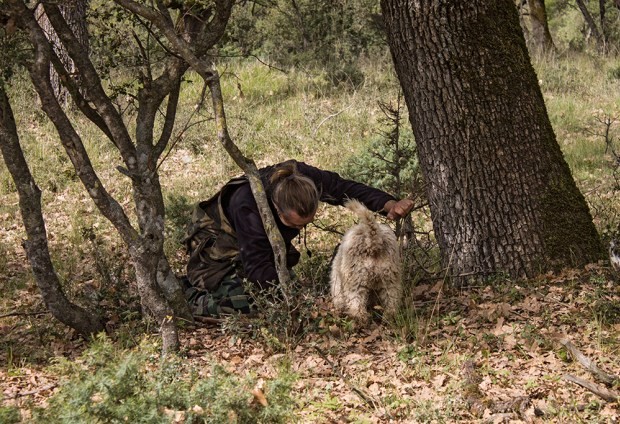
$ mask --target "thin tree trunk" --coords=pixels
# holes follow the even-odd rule
[[[162,338],[162,351],[164,355],[178,351],[180,346],[177,327],[174,318],[174,312],[171,307],[167,305],[166,300],[161,293],[157,284],[156,276],[158,263],[161,256],[149,249],[142,249],[130,248],[129,252],[136,272],[136,280],[143,308],[151,313],[153,317],[160,326],[159,332]]]
[[[534,70],[531,65],[515,7],[510,0],[433,1],[429,0],[382,0],[381,4],[388,31],[388,38],[397,73],[405,96],[417,145],[421,168],[425,177],[435,233],[441,252],[443,264],[456,276],[467,278],[504,272],[514,277],[530,277],[551,268],[588,263],[602,257],[601,245],[585,200],[577,188],[554,135]]]
[[[531,33],[534,49],[536,52],[541,53],[554,50],[555,48],[549,29],[547,15],[544,0],[528,0],[530,17]]]
[[[132,179],[134,193],[140,226],[140,236],[151,244],[158,241],[163,247],[163,228],[164,206],[156,166],[156,162],[168,143],[174,122],[180,87],[180,76],[187,67],[175,59],[163,76],[144,86],[139,93],[139,109],[137,123],[137,149],[133,146],[120,117],[115,118],[111,109],[109,100],[101,89],[99,82],[91,63],[82,57],[88,52],[76,36],[71,41],[67,28],[63,28],[60,10],[47,3],[46,8],[49,18],[58,30],[64,43],[68,46],[69,53],[76,61],[78,68],[84,73],[85,85],[91,87],[91,98],[100,110],[110,110],[112,113],[103,113],[104,120],[109,119],[104,123],[98,124],[115,142],[128,168],[125,174]],[[179,282],[167,273],[167,278],[157,280],[167,300],[173,308],[177,316],[191,321],[192,317],[182,292]],[[158,108],[169,92],[168,106],[164,125],[160,138],[154,146],[154,124]],[[125,235],[124,240],[129,247],[137,240],[125,229],[118,225],[119,219],[112,221],[120,232]],[[88,115],[90,111],[82,107],[83,112]],[[164,258],[162,264],[166,264],[168,259]],[[73,90],[72,95],[80,95]],[[98,121],[95,116],[94,123]]]
[[[586,4],[581,0],[576,0],[576,2],[592,35],[593,35],[596,41],[598,48],[603,50],[605,47],[605,43],[603,38],[599,30],[596,25],[596,23],[594,19],[587,8]]]
[[[66,298],[54,269],[49,253],[46,230],[41,208],[41,193],[30,172],[21,148],[13,115],[8,98],[0,83],[0,149],[5,163],[17,188],[22,219],[26,230],[27,238],[23,243],[29,261],[31,265],[36,282],[46,306],[56,319],[74,329],[84,337],[89,338],[105,329],[99,316],[95,313],[91,312],[72,303]]]
[[[607,46],[609,37],[608,35],[608,31],[606,23],[606,0],[599,0],[599,19],[602,36],[603,41],[605,45],[606,46]]]
[[[122,120],[118,121],[113,106],[109,114],[103,113],[103,126],[114,139],[130,169],[126,172],[139,183],[133,185],[137,212],[141,226],[147,232],[137,232],[132,226],[122,207],[108,193],[92,167],[86,150],[78,133],[56,99],[49,77],[49,66],[55,56],[37,23],[33,21],[31,14],[20,1],[10,1],[11,7],[27,29],[35,50],[33,61],[28,64],[29,73],[41,100],[42,108],[55,126],[57,130],[64,148],[74,167],[78,176],[88,191],[92,199],[99,209],[113,224],[127,245],[136,273],[136,279],[142,302],[146,310],[150,311],[161,326],[164,354],[178,349],[179,344],[173,310],[168,306],[157,285],[157,270],[162,253],[163,227],[163,212],[152,220],[147,217],[154,209],[159,210],[163,208],[157,201],[157,194],[153,194],[152,190],[160,189],[156,174],[144,173],[144,164],[150,156],[142,154],[138,160],[138,155],[129,138]],[[57,8],[50,4],[46,4],[46,11],[50,20],[62,40],[67,42],[69,53],[74,49],[83,50],[64,22]],[[96,84],[89,84],[93,101],[98,107],[98,112],[110,108],[109,98],[102,93],[102,86]],[[87,62],[83,62],[80,68],[84,73],[84,77],[100,82]],[[152,207],[148,202],[152,202],[156,206]],[[77,56],[71,55],[75,62]]]

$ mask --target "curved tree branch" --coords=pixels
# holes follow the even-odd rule
[[[46,228],[41,209],[41,192],[32,176],[20,145],[13,115],[8,98],[4,90],[4,86],[0,82],[0,149],[5,163],[17,188],[22,219],[28,237],[23,242],[39,290],[48,309],[56,319],[74,329],[84,337],[89,338],[93,335],[104,330],[100,317],[93,313],[70,302],[64,293],[50,257],[48,246]]]
[[[27,27],[28,34],[34,47],[34,60],[27,65],[31,78],[40,97],[43,109],[56,128],[66,152],[76,170],[78,176],[88,191],[91,197],[101,212],[112,222],[128,245],[134,245],[138,239],[138,234],[131,224],[122,207],[104,188],[93,167],[80,137],[59,104],[49,81],[49,67],[51,54],[51,48],[45,36],[34,20],[32,15],[21,1],[9,0],[12,8]]]

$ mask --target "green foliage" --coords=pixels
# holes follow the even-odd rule
[[[35,410],[35,422],[44,423],[166,423],[174,421],[174,417],[184,416],[187,423],[215,422],[262,423],[285,423],[291,419],[293,402],[289,394],[294,377],[284,369],[278,378],[265,384],[264,391],[269,406],[256,405],[251,402],[256,381],[250,376],[240,378],[217,366],[213,368],[208,376],[201,376],[199,370],[191,368],[179,357],[158,358],[157,344],[146,338],[136,350],[129,351],[119,349],[104,336],[100,337],[76,362],[62,359],[54,366],[64,377],[60,391],[49,400],[49,407]]]
[[[348,178],[362,182],[390,193],[397,197],[402,198],[412,193],[416,182],[421,177],[413,135],[409,126],[404,125],[402,99],[400,95],[395,105],[380,104],[381,108],[385,115],[383,123],[387,130],[380,132],[363,151],[359,156],[353,157],[344,165],[342,172]]]
[[[24,66],[25,62],[30,57],[30,51],[25,48],[25,40],[22,32],[15,32],[15,21],[9,20],[0,24],[0,44],[2,47],[0,50],[0,85],[8,82],[20,68]]]
[[[116,100],[121,108],[131,110],[137,91],[141,86],[143,80],[148,76],[144,73],[152,74],[155,78],[162,69],[162,59],[170,54],[166,49],[165,37],[160,34],[155,26],[148,24],[115,3],[103,0],[92,0],[89,5],[87,17],[90,37],[91,58],[101,78],[107,82],[108,95],[112,100]]]
[[[300,0],[296,1],[284,0],[271,0],[261,4],[248,2],[244,7],[238,7],[234,10],[224,42],[223,53],[228,54],[257,55],[274,61],[281,66],[290,67],[298,67],[324,70],[333,82],[351,82],[355,85],[362,81],[363,76],[359,68],[358,57],[368,55],[376,46],[385,46],[385,41],[378,22],[380,18],[379,3],[373,0]]]
[[[0,423],[7,424],[15,424],[21,422],[21,416],[18,408],[11,406],[0,406]],[[0,397],[0,401],[2,400]]]

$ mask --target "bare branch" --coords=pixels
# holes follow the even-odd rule
[[[113,0],[118,4],[130,11],[152,22],[166,37],[178,54],[197,72],[204,78],[208,79],[212,77],[211,72],[206,62],[199,59],[191,48],[189,44],[178,35],[170,21],[160,12],[151,8],[142,5],[132,0]]]
[[[171,91],[168,97],[167,108],[164,120],[163,128],[153,153],[154,157],[159,157],[167,145],[170,139],[174,125],[180,93],[180,80],[178,80],[176,85]]]
[[[165,156],[161,159],[156,168],[157,170],[167,158],[171,152],[182,138],[183,134],[190,128],[201,123],[205,122],[205,120],[195,121],[197,122],[192,122],[194,117],[198,111],[202,109],[206,96],[207,85],[205,84],[202,89],[199,102],[190,115],[181,129],[175,137],[173,142]],[[166,119],[170,119],[170,113],[168,113]],[[162,148],[165,148],[165,145],[162,145]]]
[[[572,358],[576,360],[599,380],[609,386],[613,386],[620,381],[620,377],[606,373],[600,369],[598,367],[591,359],[587,357],[569,340],[565,339],[561,339],[560,342],[567,350],[571,354]]]
[[[593,383],[578,377],[569,374],[563,375],[563,379],[574,383],[583,387],[587,389],[596,395],[608,402],[615,402],[620,399],[620,395],[603,387],[599,387]]]
[[[44,386],[37,389],[32,390],[23,392],[19,392],[15,394],[6,397],[6,399],[16,399],[20,397],[35,395],[39,393],[53,389],[58,386],[58,383],[49,383],[51,384],[44,385]]]
[[[313,138],[317,133],[320,127],[327,121],[341,114],[353,106],[353,103],[351,104],[345,108],[333,114],[329,115],[320,122],[313,132]]]
[[[246,158],[233,142],[228,132],[223,100],[217,71],[211,70],[211,77],[207,82],[211,92],[218,138],[226,150],[236,163],[245,173],[250,183],[251,190],[256,201],[263,224],[274,253],[274,259],[279,281],[284,288],[290,284],[290,275],[286,266],[286,248],[283,240],[269,206],[265,191],[256,166],[254,162],[250,159]]]

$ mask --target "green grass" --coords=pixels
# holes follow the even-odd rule
[[[245,423],[257,422],[268,423],[283,423],[291,421],[294,403],[289,394],[294,375],[284,370],[265,384],[264,391],[270,403],[263,407],[251,403],[253,389],[257,382],[253,376],[239,377],[216,365],[207,373],[188,364],[181,358],[173,357],[158,359],[159,345],[148,337],[143,340],[138,348],[131,350],[120,349],[108,339],[102,336],[76,360],[59,359],[54,367],[55,372],[61,376],[60,390],[50,398],[48,408],[35,409],[34,422],[51,423],[128,422],[137,423],[169,423],[176,416],[184,416],[190,422],[231,422],[230,418],[237,417],[232,422]]]
[[[584,184],[591,180],[606,179],[609,175],[604,155],[605,149],[604,133],[605,127],[601,121],[606,117],[616,118],[620,123],[620,100],[617,94],[620,89],[620,80],[612,76],[617,66],[617,60],[613,58],[605,59],[584,54],[572,54],[563,55],[550,55],[540,58],[534,63],[545,99],[550,119],[561,147],[577,181]],[[617,139],[620,135],[619,123],[611,127],[611,136]]]

